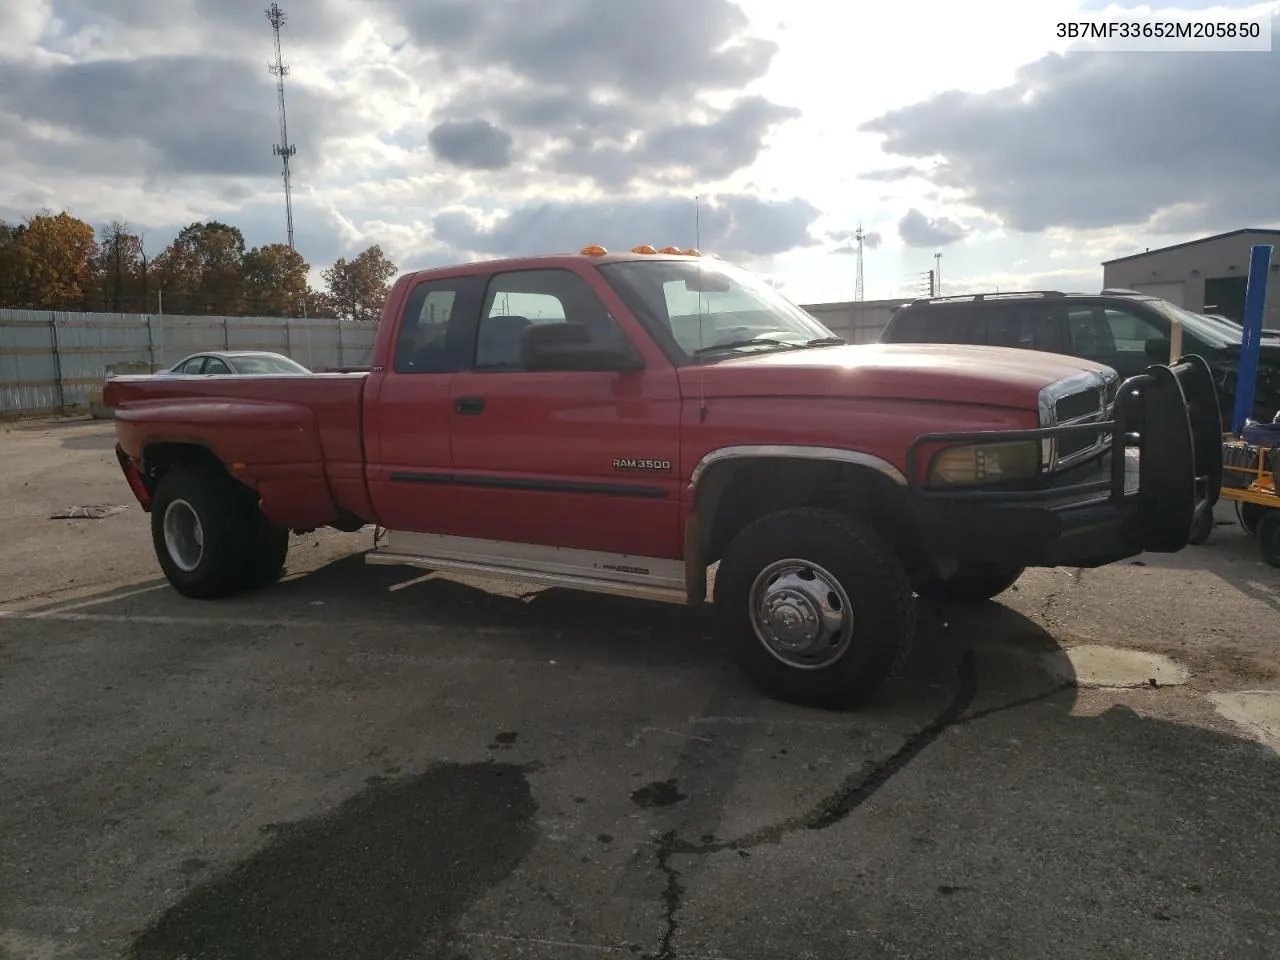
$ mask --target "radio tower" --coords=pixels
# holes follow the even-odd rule
[[[278,105],[280,128],[280,142],[273,146],[273,154],[282,158],[282,176],[285,195],[288,244],[291,250],[294,249],[294,232],[292,216],[290,158],[296,154],[296,147],[290,143],[288,138],[284,84],[284,78],[288,73],[288,67],[283,64],[281,48],[280,30],[286,21],[286,15],[274,1],[265,11],[267,18],[273,27],[275,50],[275,62],[269,65],[269,72],[277,78]]]
[[[865,235],[860,223],[855,233],[856,247],[856,275],[854,299],[857,303],[863,301],[864,297],[863,243]]]

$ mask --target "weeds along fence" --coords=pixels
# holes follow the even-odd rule
[[[377,324],[322,319],[111,314],[0,309],[0,416],[13,418],[73,413],[88,410],[92,392],[102,386],[109,367],[158,370],[168,367],[190,354],[206,350],[266,350],[286,355],[314,371],[368,365]]]

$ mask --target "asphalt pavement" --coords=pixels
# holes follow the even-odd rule
[[[731,668],[706,616],[662,605],[364,564],[371,532],[295,537],[286,581],[271,589],[218,602],[185,601],[158,579],[144,519],[110,459],[110,426],[37,424],[0,432],[8,497],[0,515],[0,958],[171,960],[634,957],[733,960],[752,958],[1259,958],[1280,956],[1280,729],[1268,707],[1280,694],[1280,579],[1225,516],[1210,545],[1090,571],[1033,570],[997,602],[970,609],[923,608],[917,648],[905,672],[864,709],[840,715],[764,700]],[[64,506],[129,505],[105,519],[48,519]]]

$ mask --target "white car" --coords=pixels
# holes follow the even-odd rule
[[[177,376],[208,375],[309,375],[313,372],[286,356],[277,353],[261,351],[207,351],[186,357],[159,375]]]

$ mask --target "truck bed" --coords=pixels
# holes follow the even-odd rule
[[[236,478],[259,491],[263,513],[276,525],[293,529],[311,529],[344,519],[373,517],[364,476],[362,405],[367,373],[350,373],[303,376],[157,377],[128,375],[107,382],[103,401],[114,409],[120,449],[131,460],[144,463],[171,456],[209,454],[230,468]]]

